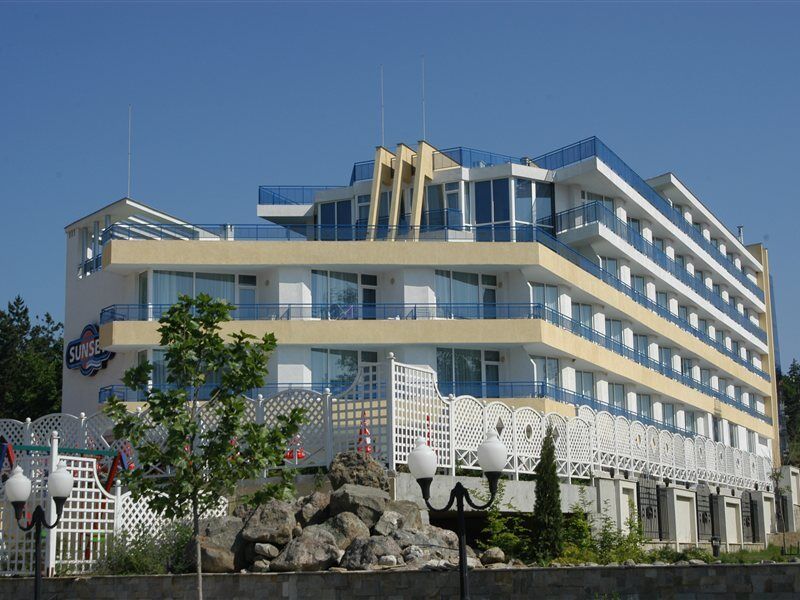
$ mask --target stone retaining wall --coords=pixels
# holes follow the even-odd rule
[[[540,569],[488,569],[470,572],[471,596],[473,600],[582,599],[618,598],[633,599],[757,599],[794,599],[800,597],[800,563],[784,564],[683,566],[590,567]],[[255,598],[284,599],[342,600],[376,598],[382,600],[444,600],[458,597],[458,575],[456,571],[385,571],[381,572],[342,572],[208,575],[204,577],[204,596],[209,599],[250,600]],[[195,578],[190,575],[178,576],[154,576],[55,578],[45,580],[43,597],[53,600],[194,599]],[[0,579],[0,598],[28,598],[33,596],[33,582],[31,578]]]

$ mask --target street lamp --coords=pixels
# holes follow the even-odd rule
[[[440,509],[434,508],[429,501],[430,497],[430,487],[437,468],[437,460],[434,452],[423,437],[417,439],[415,448],[409,453],[408,460],[409,470],[420,486],[425,504],[431,511],[448,511],[456,503],[458,522],[459,554],[460,595],[461,600],[468,600],[469,594],[467,571],[466,540],[464,508],[465,500],[474,510],[485,510],[494,502],[498,487],[498,483],[507,460],[507,451],[494,430],[489,430],[483,443],[478,447],[477,454],[478,462],[489,483],[490,497],[486,503],[481,505],[474,503],[467,488],[463,486],[461,482],[457,482],[451,491],[447,505]]]
[[[55,502],[57,515],[56,520],[51,524],[47,523],[45,511],[39,504],[35,509],[30,522],[26,526],[20,523],[25,513],[25,505],[31,493],[31,481],[23,473],[21,467],[17,465],[5,483],[5,495],[14,507],[17,524],[23,532],[27,532],[34,528],[35,550],[35,585],[34,594],[35,600],[41,600],[41,541],[42,527],[52,529],[58,525],[63,511],[64,504],[72,492],[73,484],[73,477],[67,469],[65,464],[62,460],[49,476],[47,485],[49,497]]]

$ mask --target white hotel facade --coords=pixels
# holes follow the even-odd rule
[[[569,416],[585,405],[688,436],[699,436],[779,462],[777,407],[768,252],[761,244],[745,245],[671,172],[644,181],[600,140],[591,138],[536,158],[512,157],[462,148],[438,150],[423,141],[414,149],[400,143],[394,152],[379,146],[372,161],[355,164],[348,185],[333,187],[260,187],[257,214],[264,222],[258,225],[200,225],[187,222],[125,197],[66,226],[66,340],[79,338],[87,325],[97,324],[101,348],[114,354],[90,377],[64,363],[64,411],[93,413],[114,392],[136,405],[139,398],[121,385],[122,372],[145,357],[156,365],[153,386],[166,381],[156,319],[179,295],[206,292],[237,305],[231,327],[259,335],[272,330],[279,341],[262,394],[289,387],[342,390],[356,377],[360,365],[384,361],[390,351],[400,362],[434,368],[441,394],[467,395]]]

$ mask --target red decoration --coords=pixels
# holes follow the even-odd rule
[[[284,455],[284,459],[297,462],[308,457],[302,445],[301,437],[298,433],[291,441],[289,447]]]
[[[368,427],[365,410],[362,413],[362,418],[357,445],[357,452],[365,454],[372,454],[373,450],[371,434]]]

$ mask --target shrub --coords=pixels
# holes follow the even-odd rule
[[[531,529],[533,541],[532,552],[537,561],[545,563],[561,555],[563,551],[563,515],[561,510],[560,489],[555,454],[554,429],[549,425],[543,442],[540,460],[535,469],[536,493]]]
[[[503,514],[500,507],[504,504],[505,488],[505,483],[502,478],[499,482],[495,500],[486,512],[486,523],[481,532],[481,538],[477,543],[478,547],[483,550],[493,547],[499,547],[507,557],[525,559],[528,555],[527,541],[528,533],[523,524],[524,519],[521,514]],[[484,482],[484,490],[472,494],[482,502],[488,501],[489,497],[488,482]],[[507,510],[516,511],[514,505],[506,505]]]
[[[185,555],[185,551],[192,536],[192,528],[187,524],[175,524],[166,526],[158,532],[141,526],[134,531],[120,534],[114,537],[109,546],[106,556],[96,564],[96,573],[106,575],[143,575],[150,574],[183,573],[190,571],[190,564]]]

